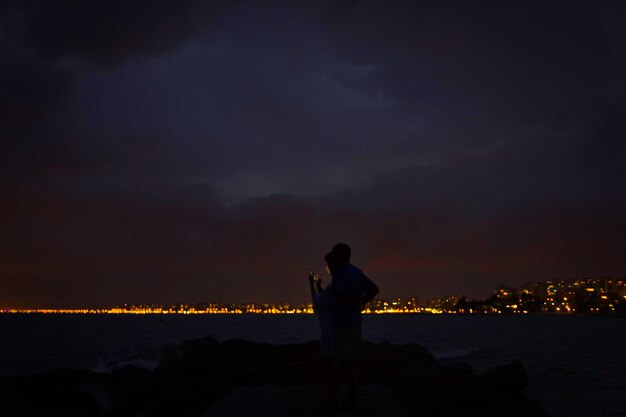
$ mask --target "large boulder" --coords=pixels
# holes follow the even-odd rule
[[[389,383],[393,381],[395,374],[402,371],[402,365],[397,360],[393,345],[387,342],[375,344],[366,342],[362,344],[360,354],[360,378],[363,383],[374,384]]]
[[[365,342],[362,346],[360,358],[362,382],[366,383],[383,384],[393,384],[399,379],[413,379],[422,374],[432,366],[439,363],[433,355],[420,345],[416,344],[394,345],[388,342],[383,342],[375,344]]]
[[[101,411],[97,399],[94,394],[87,389],[89,384],[102,384],[106,376],[92,372],[66,369],[60,369],[38,375],[19,377],[8,377],[0,378],[0,415],[9,417],[46,416],[66,416],[71,417],[78,416],[92,417],[101,416]]]
[[[112,405],[109,410],[108,415],[129,415],[140,412],[148,404],[154,401],[156,385],[152,372],[146,369],[129,365],[114,370],[110,376],[108,387]]]
[[[394,345],[394,354],[396,361],[405,374],[405,378],[411,375],[419,375],[430,369],[434,366],[439,364],[438,360],[426,349],[420,345],[416,344],[407,344],[403,345]]]
[[[453,416],[466,414],[488,409],[491,405],[493,396],[492,392],[478,383],[475,378],[471,366],[465,363],[458,363],[445,366],[438,364],[433,364],[421,374],[406,382],[403,392],[408,408],[419,414]]]
[[[479,375],[478,378],[479,382],[488,387],[498,394],[509,395],[515,396],[522,392],[528,385],[528,375],[524,366],[520,361],[516,361],[509,364],[491,369]]]
[[[164,357],[159,363],[159,367],[173,367],[186,369],[200,367],[209,367],[214,361],[220,345],[218,341],[213,336],[208,336],[204,338],[186,341],[176,347],[168,346],[163,349]]]
[[[112,406],[106,411],[106,417],[131,416],[137,415],[148,416],[167,415],[171,410],[175,411],[172,415],[182,416],[193,415],[221,398],[230,390],[231,386],[218,375],[205,367],[178,367],[169,365],[160,367],[153,371],[132,367],[125,367],[115,371],[111,376],[110,389],[112,401]]]
[[[196,364],[205,364],[210,362],[217,351],[220,344],[213,336],[208,336],[203,338],[183,342],[180,346],[180,351],[183,359]]]

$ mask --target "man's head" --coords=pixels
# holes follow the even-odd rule
[[[337,265],[345,264],[350,262],[351,254],[351,250],[350,246],[344,243],[338,243],[333,246],[332,251],[333,262]]]

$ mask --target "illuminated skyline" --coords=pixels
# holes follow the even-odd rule
[[[469,300],[463,295],[450,295],[426,300],[426,304],[420,304],[418,296],[389,299],[377,298],[368,303],[363,310],[363,314],[503,314],[551,313],[570,314],[580,313],[591,314],[626,314],[626,279],[601,277],[578,280],[560,280],[540,282],[528,282],[518,289],[501,285],[496,288],[490,296],[481,300],[473,299]],[[177,304],[168,306],[155,304],[124,304],[116,307],[97,309],[82,308],[62,309],[29,308],[25,309],[0,308],[0,314],[132,314],[136,315],[155,314],[198,315],[212,314],[315,314],[311,301],[300,305],[283,302],[255,302],[239,303],[203,302],[205,303]]]

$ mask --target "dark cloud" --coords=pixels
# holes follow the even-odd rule
[[[595,121],[594,129],[581,146],[579,160],[582,167],[588,167],[591,172],[597,174],[605,174],[609,176],[616,176],[618,180],[623,181],[626,175],[626,170],[624,164],[626,160],[626,120],[626,94],[611,102],[607,100],[603,100],[597,103],[601,116]]]
[[[78,58],[100,65],[114,65],[132,57],[165,52],[172,49],[185,40],[203,30],[209,20],[213,18],[219,3],[203,4],[194,0],[184,1],[169,1],[133,2],[117,1],[73,2],[58,0],[42,2],[26,0],[5,5],[5,13],[9,14],[14,21],[19,21],[24,25],[21,41],[34,53],[44,59],[53,59],[61,57]]]
[[[71,74],[65,71],[54,69],[50,63],[19,54],[7,48],[2,50],[3,60],[0,76],[3,81],[3,87],[0,93],[0,104],[2,111],[2,115],[0,119],[0,128],[6,135],[15,135],[23,133],[31,126],[54,121],[59,112],[59,107],[63,107],[69,98],[70,88],[74,80]]]
[[[222,6],[217,2],[206,5],[191,1],[169,2],[112,2],[98,1],[89,3],[24,1],[2,3],[1,14],[0,52],[4,58],[1,70],[2,87],[0,94],[0,131],[7,150],[0,161],[5,173],[13,177],[60,173],[70,175],[91,173],[99,164],[104,146],[98,133],[76,123],[75,116],[74,90],[75,84],[88,64],[112,67],[133,58],[160,54],[174,49],[184,41],[204,32]]]

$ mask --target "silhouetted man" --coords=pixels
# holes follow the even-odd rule
[[[348,398],[347,409],[356,409],[358,402],[358,379],[356,367],[361,340],[361,311],[366,303],[372,300],[379,292],[378,288],[360,269],[350,264],[351,250],[346,243],[338,243],[332,248],[333,268],[333,283],[330,304],[334,355],[343,372],[348,390]]]

